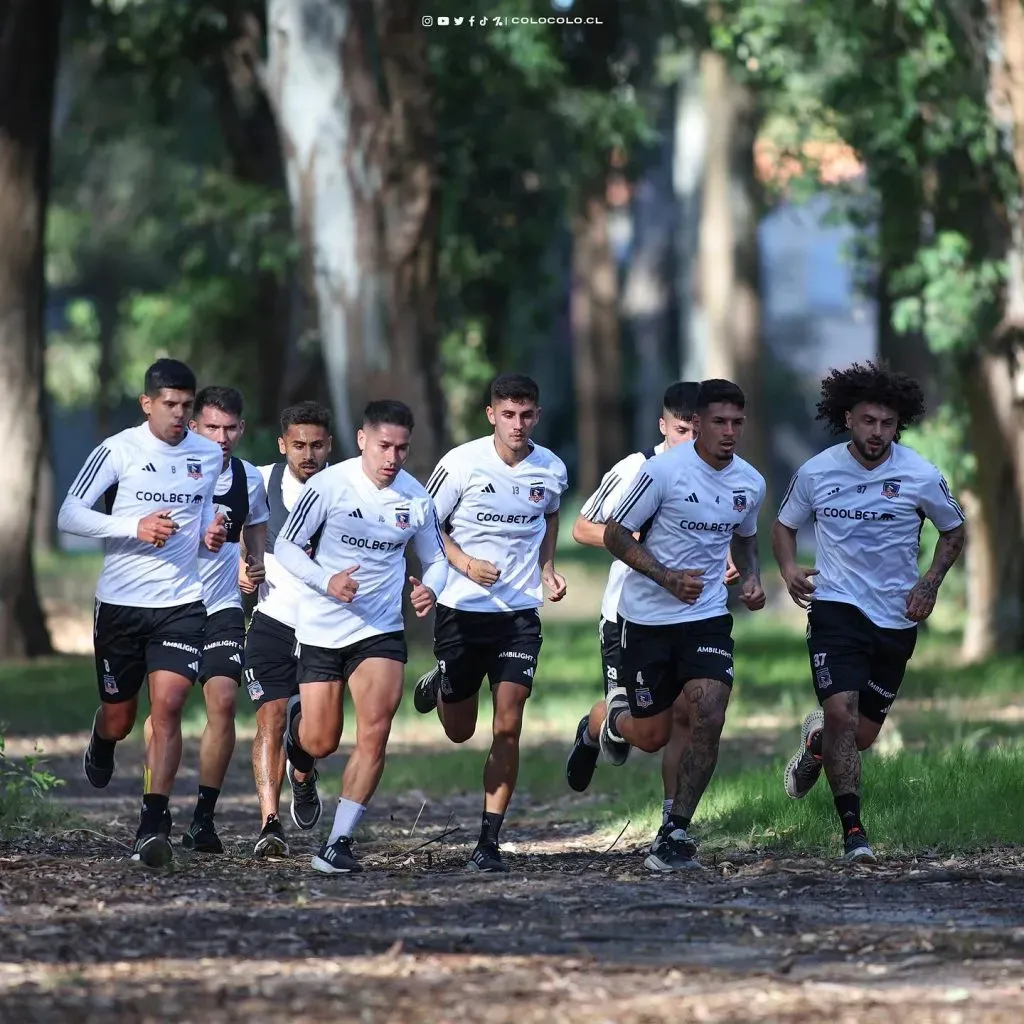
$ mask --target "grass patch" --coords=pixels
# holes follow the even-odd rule
[[[50,827],[66,820],[66,812],[47,798],[49,794],[63,783],[45,769],[37,756],[33,756],[18,760],[9,759],[4,752],[4,737],[0,731],[0,838],[8,837],[15,832]]]

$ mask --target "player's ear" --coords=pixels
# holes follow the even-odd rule
[[[539,421],[541,417],[542,409],[539,405],[536,409],[534,420],[535,423]]]
[[[357,432],[357,443],[359,451],[361,452],[365,451],[367,436],[364,429],[360,428]]]
[[[238,433],[238,437],[240,438],[244,435],[245,427],[245,420],[241,418],[239,422]]]
[[[332,451],[333,443],[333,439],[330,434],[326,439],[325,450],[328,454]]]
[[[286,447],[286,443],[284,437],[280,436],[279,435],[278,440],[279,454],[285,455],[287,450]]]
[[[844,415],[844,419],[846,428],[851,429],[853,425],[853,417],[851,411],[846,411]]]
[[[188,425],[189,431],[193,432],[197,432],[197,421],[193,419],[190,419]]]
[[[496,417],[495,412],[492,406],[488,405],[485,411],[489,422],[492,426],[496,425]]]
[[[152,410],[152,400],[148,394],[141,394],[139,397],[140,406],[145,416],[150,417]]]

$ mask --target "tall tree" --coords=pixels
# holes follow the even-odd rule
[[[0,5],[0,239],[0,378],[4,383],[4,399],[0,404],[0,432],[5,442],[5,457],[0,462],[0,657],[38,656],[53,651],[35,583],[32,553],[33,519],[45,433],[43,394],[44,233],[48,191],[51,121],[57,66],[61,0],[1,0]]]
[[[437,333],[435,323],[438,190],[435,169],[435,134],[425,42],[417,0],[269,0],[269,87],[281,134],[303,278],[316,297],[321,343],[337,425],[337,442],[351,454],[362,403],[383,394],[406,400],[416,411],[418,422],[411,471],[427,472],[441,452],[445,436],[444,404],[437,374]]]

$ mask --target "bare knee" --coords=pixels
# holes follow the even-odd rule
[[[379,757],[384,755],[390,734],[392,719],[390,715],[379,715],[367,721],[360,721],[357,726],[356,748],[373,757]]]
[[[257,739],[276,738],[279,745],[283,742],[283,732],[285,723],[286,705],[284,700],[270,702],[263,705],[258,709],[256,715]]]
[[[648,753],[654,753],[664,748],[667,744],[671,735],[672,717],[668,715],[663,715],[656,718],[644,719],[632,719],[633,728],[630,740],[631,745]]]
[[[475,735],[477,721],[477,705],[475,701],[468,701],[456,703],[443,703],[439,705],[441,721],[446,735],[450,741],[458,744],[465,743]]]
[[[212,681],[208,683],[204,694],[208,720],[226,724],[234,720],[236,712],[236,704],[237,688],[232,685],[231,689],[223,685],[215,686]],[[283,720],[281,727],[283,731]]]
[[[134,725],[136,714],[136,709],[133,702],[119,704],[104,704],[101,716],[101,732],[107,740],[120,741],[126,738],[131,732]]]
[[[829,737],[856,734],[858,727],[857,694],[851,693],[841,696],[848,699],[829,698],[823,706],[824,716],[824,736]]]

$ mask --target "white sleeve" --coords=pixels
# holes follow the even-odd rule
[[[321,594],[326,594],[332,574],[319,565],[304,552],[312,536],[327,518],[327,502],[320,490],[318,478],[313,477],[304,485],[275,542],[273,553],[278,562],[292,575]]]
[[[102,538],[136,538],[140,519],[132,516],[114,516],[95,510],[93,506],[111,486],[118,482],[120,471],[120,461],[118,453],[107,441],[93,450],[69,489],[58,515],[58,529],[63,532],[85,537]]]
[[[662,504],[664,484],[663,479],[663,472],[654,466],[656,459],[649,460],[640,471],[612,513],[611,518],[631,532],[637,532],[653,517]]]
[[[545,510],[545,515],[550,515],[559,511],[562,496],[568,488],[567,471],[564,464],[558,459],[556,468],[557,470],[557,490],[548,500]]]
[[[416,552],[422,566],[422,581],[436,596],[441,593],[448,579],[449,565],[437,515],[432,502],[428,498],[424,521],[417,530],[413,539]]]
[[[755,496],[746,511],[746,515],[736,531],[740,537],[751,537],[757,534],[757,530],[759,513],[766,493],[766,483],[762,477]]]
[[[793,477],[782,500],[777,517],[778,521],[790,529],[798,530],[808,522],[813,512],[813,499],[810,479],[804,466],[799,469]]]
[[[960,505],[951,493],[944,477],[936,470],[925,482],[921,490],[919,505],[921,510],[940,532],[949,532],[967,521]]]
[[[582,517],[595,524],[602,524],[606,522],[620,501],[632,478],[625,478],[620,475],[622,464],[617,464],[604,475],[598,488],[583,505],[580,512]]]
[[[442,524],[446,522],[457,506],[462,496],[464,486],[461,474],[450,453],[440,461],[428,480],[426,487],[435,507],[438,520]]]
[[[247,481],[249,504],[249,514],[245,525],[250,526],[260,525],[268,521],[270,516],[267,492],[264,484],[262,475],[258,470],[251,474],[247,468]]]

